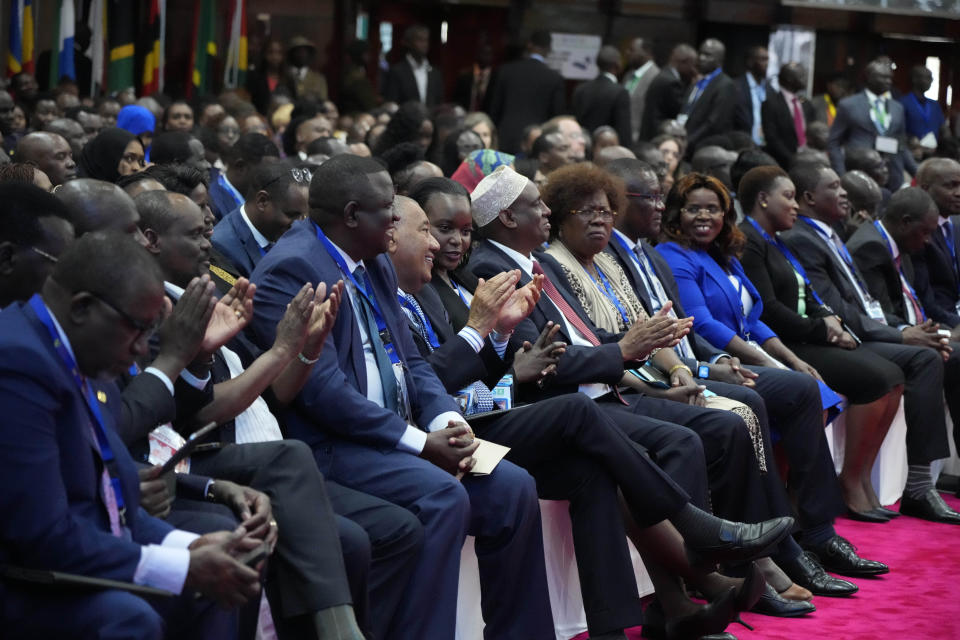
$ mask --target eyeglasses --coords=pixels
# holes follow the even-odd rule
[[[700,206],[696,205],[687,205],[682,208],[681,211],[689,215],[697,215],[702,212],[712,216],[723,214],[723,210],[719,207],[715,205]]]
[[[617,212],[606,208],[598,207],[589,207],[587,208],[577,209],[569,211],[572,215],[576,215],[586,222],[590,222],[599,216],[605,221],[611,221],[617,216]]]
[[[102,297],[94,293],[89,294],[111,309],[120,316],[132,327],[139,332],[138,339],[144,336],[148,337],[152,335],[156,332],[163,320],[162,315],[149,323],[146,323],[133,317],[110,302]]]
[[[654,204],[659,205],[663,204],[665,200],[664,196],[660,194],[647,194],[631,192],[625,192],[625,195],[629,198],[635,198],[644,199],[654,203]]]
[[[309,184],[312,178],[312,174],[308,169],[292,168],[289,171],[291,176],[296,183],[305,183]],[[282,178],[283,174],[282,173],[261,186],[260,189],[267,189],[265,188]]]
[[[58,264],[58,258],[55,256],[45,251],[33,246],[30,246],[29,249],[43,258],[49,261],[54,264]]]

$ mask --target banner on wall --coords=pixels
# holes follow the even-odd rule
[[[601,36],[580,34],[560,33],[551,33],[551,51],[546,60],[547,65],[561,74],[565,79],[576,80],[591,80],[597,76],[596,57],[602,43]]]
[[[809,98],[812,93],[816,45],[816,34],[815,30],[788,25],[781,25],[776,27],[771,31],[768,44],[769,59],[768,68],[768,82],[775,90],[779,90],[777,75],[781,67],[788,62],[796,62],[802,65],[807,71],[807,82],[806,93]]]

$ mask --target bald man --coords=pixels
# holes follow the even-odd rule
[[[142,245],[146,246],[146,241],[138,226],[140,218],[133,200],[123,189],[111,183],[94,179],[80,178],[65,184],[55,193],[56,197],[65,205],[78,237],[92,231],[116,231],[127,234]]]
[[[607,125],[613,127],[616,131],[620,141],[632,141],[630,106],[630,95],[625,87],[619,84],[618,76],[622,70],[622,58],[617,48],[609,45],[601,48],[597,55],[596,62],[599,74],[594,79],[579,85],[574,92],[572,102],[574,114],[579,123],[589,131],[593,131],[601,126]]]
[[[657,134],[662,121],[676,119],[683,105],[683,96],[687,86],[697,74],[697,51],[688,44],[682,43],[675,46],[671,52],[668,63],[650,83],[645,100],[639,139],[648,140]]]
[[[873,178],[862,170],[849,171],[841,177],[842,188],[847,191],[850,208],[849,214],[844,224],[844,232],[840,234],[846,242],[862,223],[871,223],[877,218],[883,195],[879,186]]]
[[[629,158],[636,159],[636,155],[629,149],[623,146],[617,145],[602,148],[594,154],[593,162],[602,168],[614,160],[625,158]]]
[[[68,181],[73,180],[76,176],[76,165],[70,145],[61,135],[49,132],[34,132],[25,136],[18,142],[14,156],[14,161],[31,164],[46,173],[54,187],[61,185]]]
[[[68,141],[74,158],[79,157],[87,138],[82,126],[77,121],[67,118],[57,118],[45,124],[42,130],[59,135]]]
[[[701,76],[688,90],[678,119],[686,128],[688,135],[687,156],[693,155],[700,141],[711,136],[726,133],[732,129],[738,94],[734,82],[723,70],[725,47],[719,40],[711,38],[704,41],[699,48],[697,65],[697,69]]]

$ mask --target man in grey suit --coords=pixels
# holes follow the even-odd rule
[[[624,140],[620,141],[626,146],[631,146],[639,140],[647,91],[651,83],[660,71],[653,59],[653,54],[649,41],[642,38],[635,38],[625,54],[627,69],[622,81],[630,97],[630,109],[632,138],[628,141]]]
[[[886,187],[894,192],[902,185],[904,169],[914,176],[918,167],[906,144],[905,119],[903,106],[891,97],[892,69],[888,62],[877,59],[868,64],[866,71],[866,86],[864,90],[845,98],[838,103],[836,117],[831,127],[828,143],[828,150],[831,164],[838,173],[842,174],[844,170],[843,148],[872,148],[884,155],[890,171]]]
[[[718,40],[712,38],[704,41],[699,48],[697,66],[702,77],[689,88],[679,119],[687,130],[687,155],[691,158],[701,141],[713,135],[727,133],[733,128],[734,116],[738,95],[733,81],[722,69],[725,56],[725,45]]]

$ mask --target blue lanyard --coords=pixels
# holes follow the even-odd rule
[[[625,308],[614,292],[611,285],[599,267],[595,265],[600,280],[599,284],[584,266],[584,270],[594,284],[615,307],[621,317],[624,327],[629,327],[630,323],[629,317]]]
[[[450,283],[452,287],[457,294],[467,307],[469,310],[470,304],[462,292],[460,288],[453,279],[451,276]]]
[[[233,185],[229,183],[224,173],[219,173],[217,183],[226,190],[238,206],[243,206],[245,199]]]
[[[737,288],[736,295],[739,306],[740,313],[738,315],[738,320],[740,328],[740,334],[743,339],[749,341],[751,338],[746,322],[747,315],[746,308],[743,303],[743,295],[744,285],[741,277],[731,271],[730,273],[737,281]]]
[[[393,340],[373,293],[372,285],[367,274],[363,274],[363,283],[358,282],[347,266],[342,256],[335,246],[325,235],[316,223],[313,223],[315,227],[317,236],[330,256],[334,260],[342,274],[353,284],[357,292],[369,306],[373,313],[380,339],[387,354],[392,364],[400,364],[400,359],[393,344]]]
[[[830,247],[836,248],[842,259],[864,293],[869,296],[868,289],[860,279],[851,255],[847,249],[842,243],[838,247],[833,241],[829,235],[822,228],[818,226],[814,220],[806,216],[799,216],[800,219],[816,231],[820,236],[824,238]]]
[[[808,278],[804,269],[800,263],[779,237],[771,236],[751,217],[746,218],[768,243],[777,248],[792,266],[794,270],[802,279],[806,287],[810,292],[814,300],[821,306],[825,306],[822,300],[813,288],[811,283]]]
[[[903,273],[902,268],[898,267],[898,274],[900,277],[901,283],[905,286],[916,303],[921,315],[920,321],[925,321],[926,317],[925,313],[920,304],[916,293],[914,289],[910,284]],[[885,242],[891,257],[893,256],[893,249],[887,234],[878,220],[873,221],[875,227],[881,235]]]
[[[434,330],[431,323],[424,312],[410,303],[405,297],[398,294],[398,302],[417,317],[426,334],[426,337],[433,350],[439,348],[440,343]]]
[[[659,295],[653,282],[654,274],[648,272],[644,264],[640,261],[636,251],[643,251],[642,247],[637,246],[636,248],[630,247],[622,237],[616,233],[612,234],[616,240],[624,249],[630,257],[633,262],[637,265],[641,273],[641,277],[645,278],[647,281],[646,285],[651,296],[655,298],[656,306],[655,311],[660,309],[665,302],[659,299]]]
[[[99,403],[91,386],[87,384],[74,358],[61,339],[51,316],[41,299],[39,294],[35,294],[29,301],[30,306],[49,333],[55,349],[65,367],[70,371],[77,386],[84,398],[95,423],[94,432],[99,446],[101,458],[108,472],[115,496],[121,525],[126,527],[125,518],[125,505],[121,485],[114,455],[106,433],[106,425],[100,409]]]

